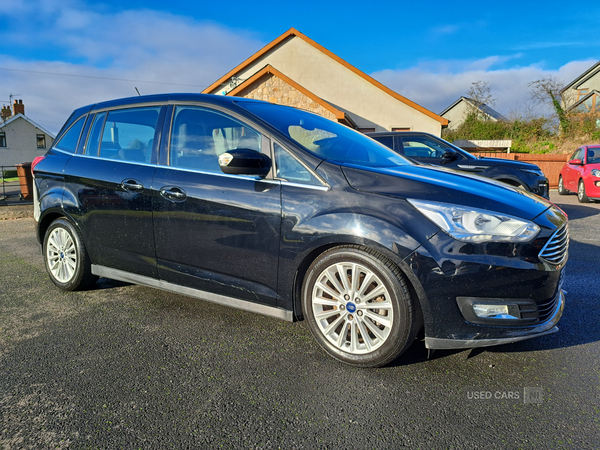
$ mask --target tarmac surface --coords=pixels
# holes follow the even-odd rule
[[[91,449],[241,448],[264,449],[381,449],[404,448],[439,449],[596,449],[600,447],[600,278],[597,270],[600,257],[600,204],[579,204],[574,196],[559,197],[554,191],[551,198],[570,216],[571,247],[565,282],[567,302],[558,333],[509,345],[462,351],[438,351],[429,357],[422,342],[417,342],[392,365],[379,369],[356,369],[334,361],[317,346],[304,322],[290,323],[148,288],[101,279],[91,291],[65,293],[54,287],[45,272],[28,205],[0,207],[0,310],[0,449]]]

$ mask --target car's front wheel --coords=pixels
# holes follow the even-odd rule
[[[586,193],[584,182],[583,180],[580,180],[578,186],[578,201],[581,203],[589,203],[590,201]]]
[[[384,365],[395,359],[409,347],[415,335],[415,307],[404,278],[397,265],[378,254],[356,246],[345,246],[329,250],[317,258],[309,268],[303,283],[303,311],[311,331],[319,344],[333,357],[343,362],[360,367],[376,367]]]
[[[569,190],[568,190],[564,187],[564,183],[563,178],[562,176],[559,177],[558,188],[558,194],[561,195],[565,195],[569,194]]]
[[[51,280],[61,289],[70,291],[88,288],[95,283],[98,278],[91,273],[91,263],[80,234],[76,228],[67,220],[62,217],[53,221],[46,231],[43,243],[43,255],[46,268]]]

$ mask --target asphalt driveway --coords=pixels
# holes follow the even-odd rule
[[[485,349],[436,352],[430,357],[420,341],[389,368],[357,369],[337,363],[318,348],[305,323],[289,323],[143,287],[102,279],[93,290],[66,294],[55,288],[45,273],[31,217],[0,221],[0,449],[74,448],[123,449],[209,448],[362,449],[420,448],[425,449],[554,448],[591,449],[600,447],[600,278],[597,273],[600,256],[600,204],[580,205],[574,196],[560,197],[553,192],[552,197],[570,216],[571,246],[566,278],[567,302],[559,333],[519,343]]]

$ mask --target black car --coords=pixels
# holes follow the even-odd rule
[[[422,163],[435,165],[467,172],[494,179],[526,190],[543,197],[549,200],[549,185],[548,180],[540,168],[534,164],[500,158],[477,157],[442,139],[425,132],[375,132],[367,135],[397,152]]]
[[[352,365],[368,367],[384,365],[399,356],[424,329],[425,346],[432,349],[465,348],[509,343],[554,332],[563,310],[562,273],[568,254],[568,219],[559,208],[525,191],[479,177],[465,177],[455,171],[416,164],[362,134],[317,115],[287,107],[246,99],[195,94],[173,94],[122,99],[78,108],[64,125],[51,149],[33,163],[36,224],[46,268],[54,284],[65,290],[85,289],[103,277],[149,286],[291,321],[305,319],[319,344],[333,357]]]

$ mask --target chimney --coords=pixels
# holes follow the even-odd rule
[[[10,107],[3,105],[0,116],[1,120],[5,120],[9,118],[11,115],[11,111]]]
[[[22,100],[16,100],[14,101],[13,110],[13,115],[15,115],[15,116],[20,113],[24,115],[25,109],[24,105]]]

